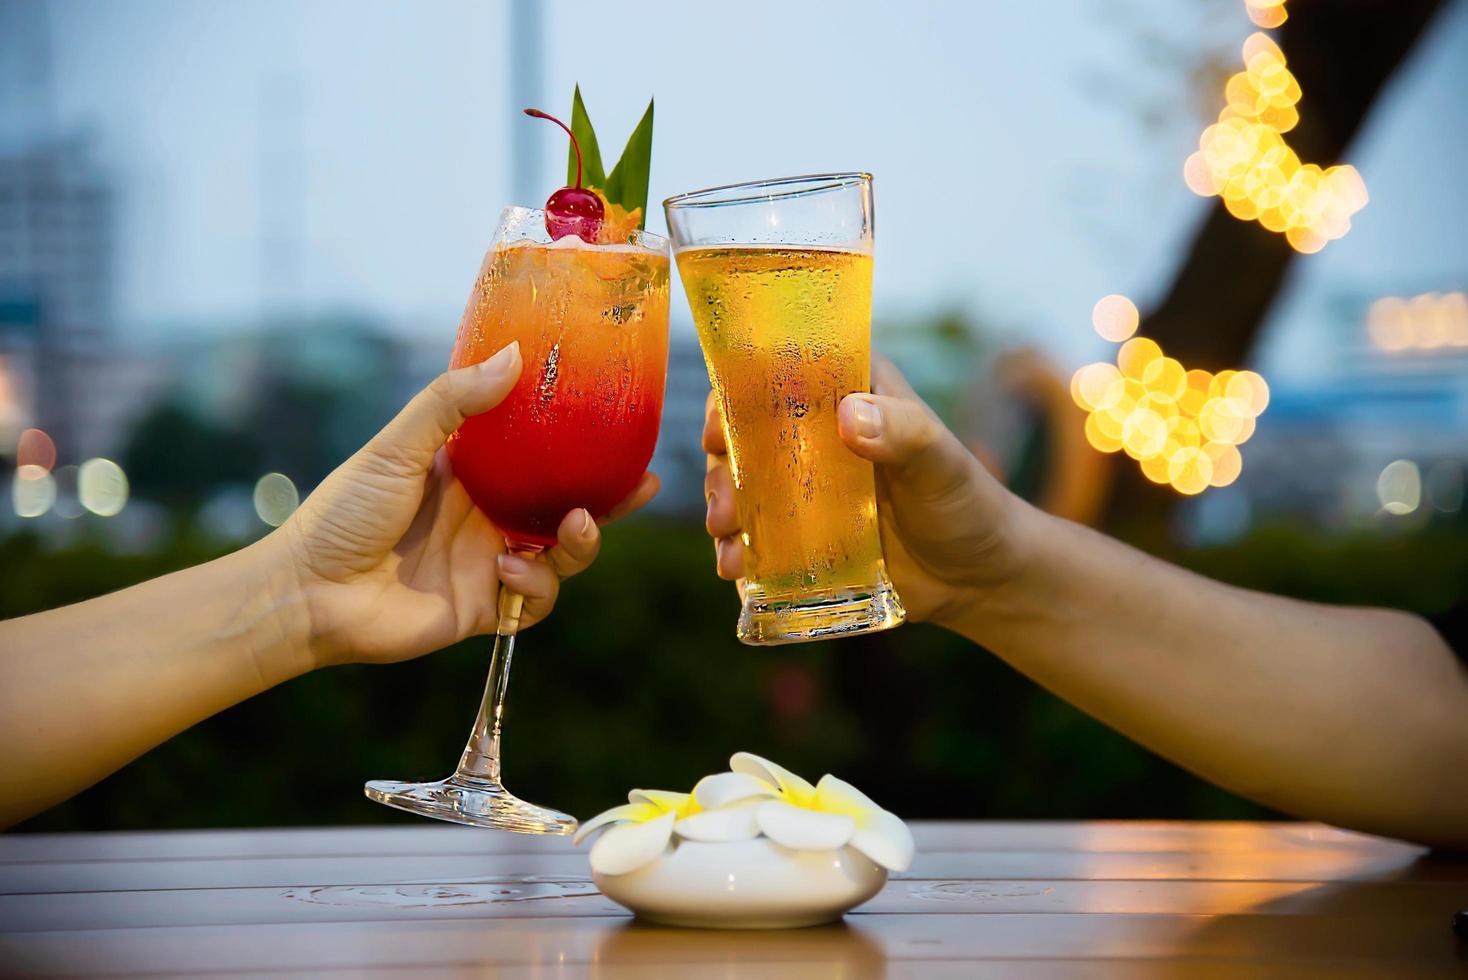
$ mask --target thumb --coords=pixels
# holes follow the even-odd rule
[[[973,479],[975,458],[926,406],[917,400],[858,392],[845,396],[838,409],[838,431],[844,443],[857,455],[887,469],[888,476],[919,499],[935,500],[948,497]]]
[[[411,400],[392,421],[388,423],[368,445],[368,452],[409,460],[426,468],[445,441],[468,417],[485,412],[500,404],[513,388],[523,368],[518,342],[512,342],[483,362],[444,372]]]

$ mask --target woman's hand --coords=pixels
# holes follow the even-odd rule
[[[512,344],[484,363],[441,375],[363,448],[330,475],[285,524],[259,542],[218,559],[82,603],[0,623],[0,829],[77,792],[198,721],[320,665],[349,661],[386,662],[409,659],[495,627],[499,582],[526,596],[521,622],[534,622],[549,613],[562,578],[584,569],[599,551],[599,531],[584,509],[568,513],[558,529],[558,546],[532,560],[506,555],[504,541],[452,476],[441,448],[467,416],[493,409],[511,391],[521,371],[519,348]],[[658,489],[650,474],[616,510],[621,514],[644,504]]]
[[[875,394],[853,393],[840,403],[837,422],[840,436],[851,451],[876,464],[879,518],[885,562],[911,618],[951,624],[960,611],[969,611],[992,590],[1017,576],[1020,551],[1016,526],[1024,505],[995,480],[914,392],[891,362],[877,355],[872,366]],[[707,529],[715,539],[719,576],[736,581],[744,575],[744,549],[723,431],[715,401],[711,397],[702,440],[709,455],[705,491],[708,502]]]
[[[518,345],[513,343],[482,363],[443,373],[421,392],[372,441],[336,469],[272,537],[285,554],[294,586],[304,596],[312,656],[317,664],[406,660],[494,629],[500,582],[525,596],[522,627],[546,617],[555,601],[561,580],[586,568],[599,552],[600,533],[590,514],[582,508],[569,513],[558,527],[558,545],[534,559],[507,554],[504,540],[453,476],[442,445],[467,417],[495,408],[511,391],[523,367]],[[638,509],[657,492],[658,479],[649,473],[612,516]]]

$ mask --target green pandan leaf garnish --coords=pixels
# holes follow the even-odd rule
[[[639,212],[638,229],[644,228],[649,185],[654,107],[651,99],[642,118],[632,133],[610,174],[605,173],[598,141],[588,114],[578,85],[575,89],[571,119],[571,129],[580,145],[582,154],[583,178],[586,184],[599,192],[608,203],[616,205],[626,213]],[[568,158],[568,183],[574,182],[577,170],[577,163],[574,151],[570,151]]]
[[[649,187],[654,107],[651,98],[647,109],[629,139],[618,162],[607,177],[605,193],[609,201],[620,204],[628,212],[641,208],[645,216]],[[646,223],[639,223],[640,229]]]
[[[599,188],[605,185],[606,177],[601,158],[598,141],[584,104],[578,84],[574,93],[571,120],[571,130],[581,149],[583,179],[586,184]],[[573,184],[577,177],[578,161],[574,148],[569,148],[568,153],[567,184]]]

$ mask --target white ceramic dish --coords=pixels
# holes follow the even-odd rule
[[[765,929],[800,927],[830,922],[876,895],[887,881],[887,870],[850,846],[828,851],[795,851],[764,837],[744,840],[713,843],[674,839],[660,858],[628,873],[616,875],[592,874],[603,894],[648,920],[669,925],[714,928]]]

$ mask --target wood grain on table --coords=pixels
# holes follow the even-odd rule
[[[670,929],[639,924],[592,885],[584,854],[563,838],[530,838],[431,824],[385,828],[0,836],[0,973],[7,975],[227,975],[566,976],[868,977],[1235,976],[1468,977],[1468,945],[1451,933],[1452,914],[1468,905],[1468,864],[1428,855],[1419,847],[1302,823],[1133,822],[968,822],[915,824],[919,853],[915,865],[837,927],[748,933]]]

